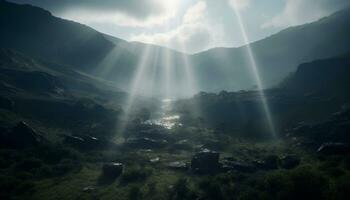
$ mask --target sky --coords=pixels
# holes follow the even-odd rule
[[[56,16],[76,21],[87,25],[101,32],[130,41],[136,41],[160,45],[191,54],[217,47],[238,47],[245,44],[245,40],[241,34],[239,24],[236,18],[235,9],[239,12],[245,28],[249,42],[255,41],[269,36],[285,28],[311,22],[350,6],[350,0],[8,0],[17,3],[23,3],[35,5],[49,10]]]

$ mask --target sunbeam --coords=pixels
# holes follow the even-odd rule
[[[273,118],[271,114],[270,107],[265,94],[262,79],[261,81],[260,73],[258,67],[258,65],[254,56],[254,54],[251,47],[249,43],[249,39],[247,35],[245,27],[243,23],[241,15],[239,11],[238,6],[234,0],[233,2],[233,6],[235,15],[237,19],[241,33],[242,36],[245,44],[246,44],[246,49],[253,74],[255,80],[257,84],[259,94],[261,98],[262,106],[269,128],[273,137],[277,137],[276,129],[274,123]]]
[[[119,121],[117,131],[117,133],[122,133],[124,132],[129,120],[131,112],[131,108],[134,106],[135,98],[137,97],[141,84],[142,79],[145,72],[145,69],[149,63],[149,59],[151,54],[151,46],[147,45],[144,50],[138,64],[133,80],[131,84],[129,95],[125,102],[124,110],[124,114],[123,118]]]
[[[97,66],[99,66],[95,69],[99,71],[95,71],[94,74],[98,77],[106,77],[117,63],[118,60],[121,56],[123,51],[120,47],[116,45],[103,59]]]

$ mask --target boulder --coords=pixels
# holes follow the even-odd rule
[[[111,162],[113,163],[107,163],[103,165],[102,170],[103,171],[102,176],[109,179],[115,179],[121,175],[123,171],[123,164],[121,163],[117,163]]]
[[[208,174],[217,172],[220,168],[219,158],[220,154],[217,152],[206,149],[203,149],[203,150],[199,152],[194,155],[191,161],[191,168],[194,173],[203,174]]]
[[[292,169],[296,167],[300,164],[300,157],[296,155],[286,155],[281,158],[281,167],[287,169]]]
[[[148,138],[131,138],[126,141],[124,145],[127,147],[133,148],[146,149],[156,149],[165,147],[168,143],[166,140],[156,140]]]
[[[349,144],[341,143],[324,143],[318,148],[317,152],[324,155],[342,155],[349,154],[350,152],[350,146]]]
[[[188,170],[188,164],[184,162],[180,161],[173,161],[175,162],[171,162],[167,164],[166,163],[166,167],[170,168],[168,169],[179,170],[184,171]]]

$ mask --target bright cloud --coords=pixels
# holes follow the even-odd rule
[[[131,40],[136,41],[140,41],[148,43],[163,45],[172,48],[180,50],[185,52],[192,53],[198,52],[211,47],[218,43],[221,39],[223,34],[222,25],[218,24],[212,24],[208,21],[207,10],[207,5],[205,1],[200,1],[191,7],[187,9],[187,10],[183,17],[182,22],[180,25],[172,30],[166,32],[153,34],[143,34],[137,35],[131,38]]]
[[[241,10],[246,8],[250,6],[251,0],[229,0],[229,3],[232,8],[235,8]]]

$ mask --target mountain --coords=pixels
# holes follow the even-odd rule
[[[52,16],[48,11],[28,5],[21,5],[0,1],[0,25],[3,29],[0,33],[0,47],[19,51],[26,55],[55,63],[67,65],[73,68],[115,83],[121,89],[144,95],[151,95],[159,97],[182,97],[201,91],[215,92],[223,90],[237,91],[256,88],[256,81],[253,77],[246,46],[235,48],[219,48],[213,49],[193,55],[189,55],[159,46],[127,41],[100,33],[84,25]],[[323,59],[340,55],[350,51],[350,9],[346,9],[313,23],[289,28],[269,37],[250,44],[262,80],[265,88],[275,86],[296,69],[299,64],[319,59]]]
[[[265,86],[269,88],[284,79],[287,75],[296,70],[299,64],[319,59],[329,58],[347,53],[350,49],[350,40],[348,36],[350,33],[350,9],[345,9],[313,23],[303,25],[289,28],[269,37],[253,43],[249,45],[254,55],[261,76]],[[219,48],[200,53],[193,56],[194,64],[202,83],[212,80],[213,84],[209,88],[215,90],[222,88],[233,89],[244,89],[253,87],[252,82],[256,82],[251,78],[249,59],[247,55],[247,45],[239,48]]]
[[[322,122],[326,120],[334,113],[345,108],[349,109],[350,101],[350,53],[345,55],[301,64],[296,71],[289,76],[278,88],[265,90],[265,97],[267,101],[277,133],[282,133],[291,128],[299,126],[301,124],[310,124]],[[257,91],[251,91],[229,92],[223,91],[219,93],[200,93],[192,98],[177,101],[176,108],[181,115],[182,123],[186,125],[190,124],[205,127],[209,127],[225,133],[241,137],[260,137],[262,138],[271,136],[269,127],[266,127],[266,117],[262,105],[261,94]],[[198,105],[200,109],[197,113],[193,105]],[[320,131],[328,127],[320,127]]]
[[[20,5],[11,3],[4,1],[0,1],[0,25],[2,30],[0,34],[0,39],[1,47],[19,51],[31,56],[62,64],[73,65],[81,69],[86,69],[98,63],[103,57],[103,56],[113,48],[113,43],[109,41],[100,33],[84,25],[54,17],[48,11],[29,5]]]

